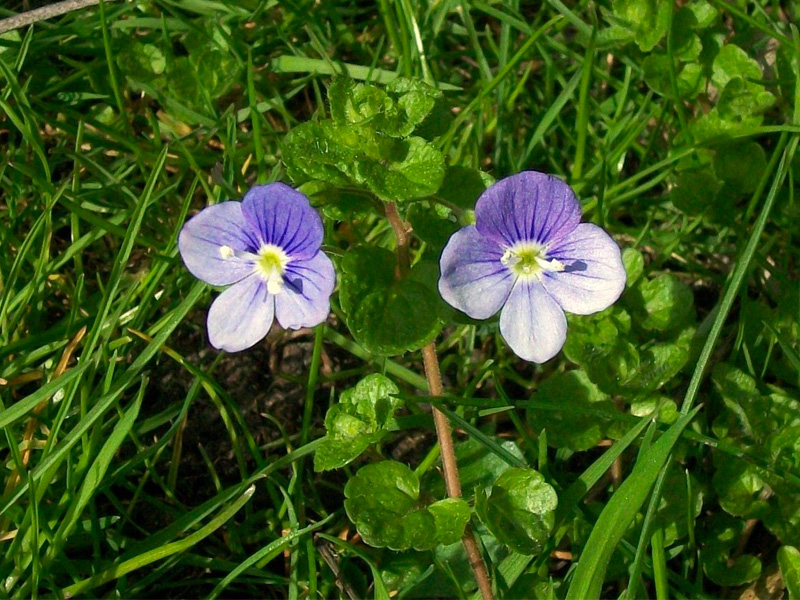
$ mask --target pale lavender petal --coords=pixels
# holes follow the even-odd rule
[[[275,296],[276,314],[279,323],[286,329],[296,329],[315,326],[325,321],[330,311],[330,297],[335,285],[335,271],[330,258],[320,250],[317,255],[307,260],[293,260],[287,265],[284,280],[285,284],[282,292]]]
[[[275,307],[274,297],[268,294],[265,283],[254,274],[228,288],[215,299],[208,312],[207,323],[209,341],[215,348],[231,352],[237,352],[253,346],[266,336],[273,322]]]
[[[547,291],[552,295],[565,311],[576,314],[585,315],[601,311],[607,308],[617,300],[625,288],[626,276],[619,247],[606,232],[594,224],[582,223],[548,250],[548,256],[561,261],[565,267],[564,271],[544,273],[543,283]]]
[[[242,203],[244,215],[259,233],[262,242],[279,246],[291,258],[306,259],[314,257],[322,243],[324,231],[320,216],[311,206],[306,196],[283,183],[278,182],[265,185],[254,186],[245,196]]]
[[[500,180],[485,191],[478,200],[476,206],[476,224],[479,232],[501,244],[509,246],[521,241],[532,241],[542,244],[551,243],[567,234],[577,226],[581,217],[581,207],[571,188],[561,180],[553,176],[533,171],[525,171]]]
[[[212,285],[227,285],[241,280],[252,272],[253,266],[247,257],[226,255],[220,248],[227,247],[238,252],[245,253],[255,251],[260,244],[251,232],[252,229],[243,214],[241,202],[224,202],[206,208],[185,223],[180,233],[178,243],[180,254],[188,270],[196,277]]]
[[[456,232],[449,240],[442,253],[440,260],[441,276],[439,282],[439,291],[445,301],[455,308],[476,319],[486,319],[495,314],[507,299],[513,285],[514,277],[508,268],[500,262],[504,249],[494,241],[484,236],[473,226],[468,226]]]
[[[516,355],[523,359],[537,363],[543,363],[554,357],[562,348],[566,339],[567,325],[564,311],[548,293],[537,279],[520,280],[519,278],[501,312],[499,325],[502,336]]]

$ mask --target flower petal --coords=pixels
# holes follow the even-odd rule
[[[206,208],[185,223],[180,233],[178,243],[180,254],[188,270],[196,277],[212,285],[228,285],[241,280],[252,272],[253,266],[251,262],[238,256],[227,256],[220,249],[226,246],[238,252],[251,252],[257,249],[258,243],[251,233],[251,228],[243,215],[241,202],[224,202]]]
[[[524,280],[519,278],[500,314],[500,330],[503,337],[515,354],[526,360],[541,364],[554,357],[562,348],[566,339],[567,325],[564,312],[558,304],[547,292],[539,281],[535,279]]]
[[[207,323],[209,341],[215,348],[231,352],[241,351],[254,345],[266,336],[273,322],[275,307],[274,298],[269,295],[263,281],[253,274],[223,291],[213,302],[208,312]]]
[[[285,284],[282,292],[275,296],[276,315],[281,326],[287,329],[296,329],[315,326],[325,321],[330,311],[330,297],[335,285],[335,270],[329,257],[321,250],[311,259],[289,262],[284,277]]]
[[[495,314],[507,299],[513,285],[514,278],[510,270],[500,262],[504,251],[497,243],[481,234],[475,226],[468,226],[456,232],[449,240],[442,253],[440,260],[441,275],[438,287],[443,299],[457,309],[476,319],[486,319]]]
[[[493,239],[498,243],[508,246],[521,241],[532,241],[542,244],[550,243],[564,236],[577,226],[581,217],[581,207],[571,188],[561,180],[551,175],[533,171],[525,171],[500,180],[485,191],[476,202],[476,227],[484,235]]]
[[[248,191],[242,202],[245,217],[258,232],[261,242],[276,245],[292,258],[307,259],[314,257],[322,243],[324,231],[321,219],[305,195],[282,183],[278,182],[265,185],[255,186]]]
[[[560,272],[549,272],[544,275],[543,283],[547,291],[552,295],[565,311],[575,314],[586,315],[604,310],[617,300],[625,288],[626,275],[619,248],[612,238],[602,229],[594,224],[583,223],[549,249],[548,256],[561,261],[566,269]]]

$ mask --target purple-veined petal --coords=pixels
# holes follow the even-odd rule
[[[207,316],[207,325],[210,344],[216,348],[230,352],[238,352],[254,345],[266,336],[273,322],[275,309],[274,297],[270,296],[263,281],[254,274],[236,283],[221,293],[212,303]]]
[[[545,289],[537,279],[518,279],[502,310],[499,323],[502,336],[516,355],[523,359],[537,363],[543,363],[554,357],[562,348],[566,339],[567,325],[564,311]]]
[[[335,285],[335,270],[329,257],[320,250],[315,257],[305,260],[293,260],[286,267],[283,290],[275,296],[276,316],[281,326],[287,329],[296,329],[315,326],[325,321],[330,311],[330,297]]]
[[[572,231],[581,219],[581,207],[571,188],[563,181],[551,175],[533,171],[525,171],[500,180],[485,191],[478,200],[476,206],[476,225],[479,232],[501,244],[509,246],[521,241],[531,241],[543,244],[557,240]]]
[[[250,225],[244,217],[241,202],[224,202],[206,208],[185,223],[180,233],[178,243],[180,254],[187,268],[195,277],[212,285],[228,285],[241,280],[252,272],[253,266],[247,256],[232,256],[223,249],[227,247],[237,252],[255,252],[259,244],[252,234]]]
[[[442,253],[440,260],[441,275],[438,286],[440,293],[446,302],[475,319],[486,319],[495,314],[507,299],[515,279],[510,271],[501,261],[504,251],[496,242],[482,235],[475,226],[468,226],[456,232],[449,240]]]
[[[575,314],[586,315],[601,311],[607,308],[617,300],[625,288],[626,275],[619,248],[612,238],[601,228],[591,223],[582,223],[548,250],[548,258],[555,258],[564,264],[564,271],[546,273],[543,278],[543,285],[565,311]]]
[[[255,186],[248,191],[242,202],[244,216],[258,232],[262,242],[279,246],[290,257],[300,259],[312,258],[317,252],[322,242],[324,232],[321,218],[311,206],[306,196],[283,183],[278,182],[265,185]]]

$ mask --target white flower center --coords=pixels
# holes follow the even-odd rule
[[[258,253],[258,257],[255,263],[255,272],[267,285],[267,289],[270,294],[278,294],[282,292],[284,287],[284,280],[283,276],[286,265],[290,262],[289,258],[281,248],[272,244],[265,244],[260,249]]]
[[[547,247],[533,242],[520,242],[507,248],[500,261],[518,277],[526,279],[534,278],[540,278],[544,272],[557,272],[564,271],[565,265],[560,261],[547,256]]]
[[[233,248],[227,245],[219,246],[219,253],[222,259],[226,260],[231,258],[235,256],[235,252]]]

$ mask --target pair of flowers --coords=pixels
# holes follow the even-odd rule
[[[566,340],[567,326],[565,312],[584,315],[600,311],[611,305],[621,294],[627,281],[619,247],[604,230],[590,223],[580,223],[581,207],[570,187],[556,177],[529,170],[500,180],[482,193],[475,210],[476,225],[466,227],[453,234],[441,255],[439,291],[446,302],[475,319],[486,319],[500,311],[500,332],[513,351],[522,359],[542,363],[557,355]],[[333,263],[320,249],[324,232],[321,219],[304,195],[281,182],[252,188],[241,202],[225,202],[206,208],[184,225],[179,238],[179,251],[190,273],[213,286],[230,286],[212,302],[207,321],[211,345],[233,353],[251,347],[266,335],[276,317],[282,327],[292,329],[315,326],[327,319],[330,298],[336,282]]]

